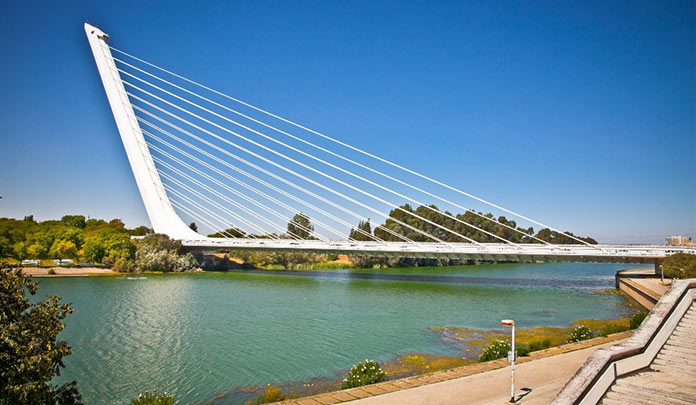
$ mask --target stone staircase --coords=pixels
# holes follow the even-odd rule
[[[649,405],[666,404],[689,405],[696,404],[696,302],[693,302],[651,364],[649,369],[618,379],[600,402],[605,405]]]

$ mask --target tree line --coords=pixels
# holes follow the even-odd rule
[[[150,270],[167,271],[181,271],[195,268],[198,264],[190,254],[182,254],[180,244],[163,235],[155,235],[150,228],[143,226],[130,229],[119,219],[107,221],[100,219],[86,218],[82,215],[65,215],[59,220],[37,221],[30,215],[22,219],[0,218],[0,258],[8,258],[20,261],[26,259],[72,259],[110,267],[118,271]]]
[[[579,237],[568,231],[563,233],[544,228],[535,233],[533,227],[524,228],[518,226],[514,220],[508,220],[504,215],[495,218],[493,214],[470,211],[454,215],[448,211],[440,212],[436,205],[418,206],[415,210],[410,204],[405,204],[390,211],[387,220],[373,229],[369,219],[359,221],[358,225],[349,231],[348,238],[358,241],[369,241],[373,240],[398,241],[432,242],[438,239],[444,242],[469,243],[473,240],[482,243],[504,243],[503,239],[515,243],[527,243],[576,244],[581,243],[570,236],[591,244],[597,244],[596,240],[590,237]],[[266,238],[270,237],[285,238],[317,239],[312,235],[314,228],[307,214],[298,213],[287,223],[287,234],[251,235],[234,226],[207,236],[241,238],[245,237]],[[191,224],[193,230],[196,224]]]

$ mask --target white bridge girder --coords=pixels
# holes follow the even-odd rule
[[[661,262],[666,256],[680,252],[696,254],[696,248],[676,247],[657,245],[563,245],[519,244],[515,246],[507,244],[487,244],[479,245],[463,243],[454,243],[446,244],[432,243],[374,242],[305,240],[301,241],[292,240],[200,238],[181,241],[183,246],[191,250],[234,250],[279,251],[301,253],[340,254],[362,256],[408,257],[417,258],[446,258],[468,260],[494,261],[531,262],[540,261],[595,262],[638,263],[655,264]]]

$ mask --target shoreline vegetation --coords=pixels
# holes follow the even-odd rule
[[[479,357],[486,346],[497,340],[509,341],[509,330],[499,329],[483,330],[454,327],[431,327],[431,332],[440,334],[443,342],[464,348],[461,356],[452,356],[421,352],[408,352],[397,355],[378,364],[386,374],[387,380],[394,380],[462,367],[481,363]],[[541,353],[532,357],[544,357],[573,344],[571,340],[575,330],[582,326],[592,330],[592,338],[603,338],[597,344],[606,342],[606,338],[613,339],[629,333],[639,325],[646,313],[638,310],[633,316],[616,319],[595,320],[589,319],[575,321],[564,327],[539,327],[517,328],[516,343],[518,348],[524,348],[525,352],[517,351],[521,359],[537,352]],[[339,390],[343,380],[348,374],[348,370],[337,370],[334,377],[315,377],[301,381],[291,381],[273,384],[234,387],[227,391],[218,393],[209,401],[202,403],[211,403],[241,394],[262,397],[269,389],[280,392],[288,398],[299,398]]]
[[[228,260],[199,252],[196,256],[182,248],[181,244],[163,235],[154,234],[146,225],[129,230],[119,218],[108,221],[77,215],[66,215],[58,220],[36,221],[31,214],[22,219],[0,218],[0,267],[36,266],[43,267],[51,260],[62,266],[109,268],[117,272],[174,271],[190,271],[200,267],[206,270],[222,270],[246,268],[280,270],[309,270],[330,269],[438,266],[474,264],[476,262],[454,259],[425,259],[348,256],[338,257],[334,255],[267,252],[227,251]],[[346,234],[346,238],[358,241],[382,240],[387,241],[430,241],[428,234],[437,234],[439,239],[446,242],[469,242],[459,235],[482,242],[499,242],[500,238],[516,243],[552,243],[557,244],[578,243],[572,237],[544,228],[535,233],[533,228],[524,229],[502,216],[496,218],[490,213],[486,214],[469,211],[463,214],[440,213],[435,205],[412,208],[408,203],[390,212],[388,219],[373,229],[369,219],[360,222]],[[286,234],[251,235],[233,226],[228,229],[213,233],[209,237],[299,238],[314,239],[314,227],[306,214],[298,213],[289,220]],[[409,220],[411,212],[429,220]],[[576,237],[588,243],[597,244],[595,240],[589,237]],[[466,222],[487,232],[483,232],[462,224]],[[191,223],[190,228],[197,231],[197,224]],[[411,228],[402,227],[407,220]],[[432,228],[436,223],[440,230]],[[445,228],[453,231],[443,233]]]

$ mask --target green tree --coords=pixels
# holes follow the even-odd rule
[[[23,260],[27,258],[28,256],[26,243],[22,241],[23,242],[18,242],[13,245],[13,250],[15,257],[19,260]]]
[[[81,215],[66,215],[61,218],[61,222],[67,226],[73,227],[81,229],[84,229],[86,225],[86,221],[85,216]]]
[[[57,336],[64,327],[63,319],[73,310],[69,304],[59,304],[60,298],[54,295],[32,305],[25,294],[35,295],[38,289],[38,284],[29,278],[22,277],[19,271],[12,272],[0,270],[0,404],[81,404],[81,398],[74,381],[60,385],[51,384],[52,377],[60,375],[60,369],[64,367],[62,358],[73,352],[65,341],[57,341]]]
[[[297,213],[288,224],[287,229],[288,233],[299,237],[302,239],[311,239],[311,234],[314,230],[314,226],[311,224],[310,219],[308,215],[301,213]]]
[[[48,253],[48,249],[42,244],[38,242],[32,244],[26,248],[26,252],[28,257],[34,259],[41,259],[45,258]]]
[[[168,272],[173,271],[178,272],[192,270],[198,267],[198,263],[190,253],[180,254],[181,243],[171,239],[167,236],[162,234],[151,234],[139,241],[135,255],[135,263],[137,268],[141,271],[161,271]]]
[[[367,221],[360,221],[358,225],[357,230],[351,229],[349,236],[351,238],[358,241],[370,241],[375,239],[372,236],[372,231],[369,218]]]
[[[49,251],[50,256],[56,259],[73,258],[77,252],[77,248],[75,244],[71,241],[67,240],[55,240]]]
[[[673,255],[666,257],[662,264],[664,273],[665,276],[671,278],[696,278],[696,255],[684,253],[678,253]]]

